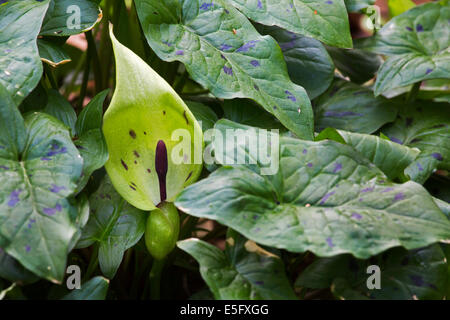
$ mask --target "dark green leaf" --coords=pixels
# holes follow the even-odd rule
[[[386,174],[388,178],[392,180],[401,177],[403,174],[404,169],[412,163],[420,152],[418,149],[406,147],[394,142],[389,141],[373,135],[355,133],[338,130],[339,134],[343,137],[346,143],[355,149],[368,159]]]
[[[276,25],[284,29],[317,39],[327,44],[340,47],[352,47],[352,43],[347,13],[344,0],[329,0],[325,1],[311,0],[231,0],[231,2],[247,16],[251,19],[265,25]],[[207,3],[210,1],[203,1]]]
[[[22,100],[29,94],[38,83],[41,77],[43,69],[39,55],[36,40],[46,11],[49,5],[49,0],[40,1],[30,0],[26,0],[20,1],[10,1],[1,5],[0,16],[0,85],[4,86],[13,98],[15,105],[19,105]]]
[[[439,245],[433,245],[428,247],[415,250],[409,252],[401,248],[395,248],[368,260],[358,260],[349,255],[340,255],[335,257],[318,259],[306,268],[300,275],[296,282],[296,286],[312,288],[326,288],[332,286],[336,296],[345,299],[358,299],[362,297],[373,299],[391,299],[395,300],[414,299],[442,299],[445,294],[445,286],[448,277],[447,270],[447,263],[444,254]],[[370,264],[380,266],[381,276],[381,289],[371,291],[367,287],[366,282],[371,273],[367,273],[367,268]]]
[[[75,2],[71,0],[57,0],[55,1],[51,1],[40,32],[40,35],[49,36],[68,36],[78,34],[92,29],[102,18],[102,13],[96,1],[88,0],[78,0]]]
[[[352,82],[359,84],[361,84],[373,78],[375,74],[378,70],[383,60],[378,55],[357,49],[346,49],[331,47],[327,46],[327,50],[330,55],[331,56],[336,67],[343,75],[349,77]]]
[[[70,57],[63,47],[63,44],[59,43],[59,42],[52,39],[46,38],[38,39],[37,43],[38,45],[39,53],[41,60],[47,63],[53,67],[55,67],[62,64],[67,63],[71,61]]]
[[[185,1],[136,0],[136,7],[146,39],[158,56],[165,61],[182,61],[192,78],[211,91],[215,96],[226,99],[237,98],[251,98],[263,106],[266,110],[274,115],[289,129],[302,138],[312,139],[313,133],[312,112],[309,99],[304,89],[290,81],[281,50],[274,40],[268,36],[261,36],[243,14],[238,11],[223,0],[205,2],[201,0]]]
[[[440,168],[450,170],[450,115],[448,111],[448,104],[444,103],[420,102],[410,105],[403,105],[399,110],[399,117],[394,123],[387,126],[381,130],[393,141],[411,147],[417,147],[421,152],[414,162],[406,168],[405,172],[411,179],[420,183],[424,182],[436,168]]]
[[[261,175],[258,164],[231,165],[225,157],[224,163],[228,165],[215,171],[209,177],[186,188],[177,198],[176,203],[180,210],[192,215],[215,220],[236,230],[255,242],[295,252],[311,251],[320,256],[329,256],[348,252],[360,258],[366,258],[395,246],[402,246],[411,249],[450,239],[450,222],[436,205],[433,199],[421,185],[411,182],[396,184],[389,182],[382,172],[349,146],[332,141],[311,142],[281,137],[280,143],[279,171],[274,175]],[[244,141],[239,142],[230,149],[257,160],[259,151],[247,148]],[[221,120],[214,126],[224,134],[227,128],[234,129],[247,127]],[[257,139],[255,132],[250,139],[251,146]],[[215,151],[219,146],[214,139]]]
[[[315,101],[315,119],[317,130],[321,130],[328,127],[350,131],[364,133],[373,133],[383,125],[394,120],[397,112],[393,103],[383,97],[374,97],[373,92],[366,88],[341,80],[336,80],[328,90]]]
[[[247,300],[274,299],[297,299],[286,277],[282,260],[275,254],[260,247],[252,241],[246,239],[234,231],[229,231],[227,237],[227,245],[224,252],[220,251],[218,248],[198,239],[192,238],[178,242],[178,247],[190,254],[200,263],[200,273],[214,295],[216,299],[234,300],[241,299]]]
[[[287,65],[290,78],[295,83],[302,86],[307,92],[310,98],[313,99],[324,92],[330,85],[333,79],[334,73],[334,65],[327,51],[320,41],[275,27],[262,27],[258,29],[263,33],[271,36],[277,41],[281,48]]]
[[[53,116],[59,120],[67,126],[71,131],[72,135],[76,134],[75,133],[75,124],[77,120],[76,112],[68,101],[57,91],[53,89],[48,89],[47,94],[48,98],[46,107],[44,108],[44,112]]]
[[[71,292],[62,298],[62,300],[105,300],[107,293],[109,285],[109,280],[101,276],[97,276],[82,285],[81,289],[75,289]]]
[[[2,278],[12,282],[19,282],[24,284],[36,281],[38,277],[23,267],[17,260],[13,258],[0,248],[0,278]]]
[[[75,142],[75,144],[80,153],[83,159],[83,172],[82,177],[77,188],[78,193],[84,188],[88,181],[92,173],[96,170],[101,168],[107,161],[109,156],[106,143],[101,129],[94,129],[90,130],[83,134]]]
[[[103,104],[106,97],[109,92],[109,89],[106,89],[95,96],[83,109],[79,115],[76,124],[76,131],[79,136],[93,129],[101,129],[103,117]]]
[[[125,202],[115,190],[107,175],[97,191],[90,196],[90,209],[91,213],[87,224],[83,231],[80,241],[76,247],[83,248],[97,242],[99,246],[99,265],[104,275],[109,278],[113,278],[119,267],[125,251],[136,244],[142,236],[145,230],[146,214]]]
[[[244,124],[261,128],[270,129],[277,129],[286,130],[279,121],[270,114],[261,110],[261,108],[255,103],[250,100],[244,99],[233,99],[231,100],[225,100],[222,107],[224,111],[224,118],[231,120],[238,123]]]

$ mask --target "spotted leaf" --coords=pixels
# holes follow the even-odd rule
[[[359,45],[371,51],[389,56],[379,70],[374,89],[375,94],[378,95],[390,89],[404,86],[428,79],[450,79],[450,5],[447,0],[439,2],[427,3],[413,8],[393,18],[379,31],[375,37],[366,39]]]
[[[423,102],[419,101],[411,105],[404,105],[399,108],[399,118],[393,123],[385,126],[382,130],[392,141],[411,147],[415,147],[422,151],[415,160],[405,169],[405,173],[413,180],[421,183],[425,182],[436,168],[450,170],[450,116],[448,110],[448,104],[444,103]]]
[[[383,97],[374,97],[373,92],[367,88],[342,80],[335,80],[328,90],[322,95],[315,100],[315,114],[316,130],[320,131],[328,127],[349,131],[363,133],[373,133],[383,125],[389,122],[394,121],[397,113],[394,103]]]
[[[292,32],[295,32],[310,37],[315,38],[327,44],[340,47],[352,47],[352,43],[346,7],[343,0],[238,0],[230,0],[235,6],[251,19],[266,25],[275,25]]]
[[[349,299],[359,296],[372,299],[391,300],[443,299],[445,295],[445,288],[448,280],[447,263],[445,256],[439,245],[431,245],[431,246],[407,252],[402,248],[395,248],[387,251],[368,260],[358,260],[349,255],[340,255],[335,257],[318,259],[306,268],[296,281],[296,287],[319,288],[326,288],[331,286],[336,298]],[[380,279],[381,288],[376,290],[369,290],[366,283],[369,276],[367,268],[372,265],[379,266],[381,275]]]
[[[450,222],[423,187],[415,182],[400,184],[391,183],[383,173],[351,147],[334,141],[312,142],[290,138],[280,137],[279,170],[273,175],[262,175],[258,169],[258,164],[235,164],[224,162],[224,166],[214,172],[207,178],[185,189],[174,203],[181,210],[192,215],[215,220],[234,229],[257,243],[296,252],[311,251],[320,256],[331,256],[342,253],[350,253],[359,258],[367,258],[395,246],[403,246],[409,249],[418,248],[436,242],[450,240]],[[258,150],[247,148],[245,143],[233,144],[237,154],[244,153],[251,159],[258,159]],[[247,128],[221,119],[215,126],[224,133],[227,128]],[[218,147],[213,140],[214,149]]]
[[[313,129],[311,105],[307,94],[303,88],[290,81],[281,50],[272,37],[260,35],[246,17],[224,0],[212,1],[195,0],[191,1],[136,0],[136,5],[140,21],[148,43],[161,59],[167,61],[182,61],[192,78],[208,89],[217,97],[226,99],[239,98],[249,98],[259,103],[264,109],[277,117],[283,125],[296,134],[306,139],[312,139]]]
[[[25,267],[37,275],[55,282],[61,282],[65,273],[66,258],[72,238],[76,232],[76,222],[78,211],[67,199],[74,191],[81,174],[83,162],[72,141],[67,127],[51,116],[41,113],[31,113],[24,121],[6,92],[0,86],[0,127],[5,129],[0,131],[0,217],[0,246],[11,256],[16,259]]]

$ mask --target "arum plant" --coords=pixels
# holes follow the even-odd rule
[[[201,159],[195,156],[202,153],[203,145],[203,136],[201,127],[187,106],[170,85],[139,57],[123,45],[115,38],[112,25],[110,25],[110,36],[112,41],[116,64],[116,88],[110,104],[104,116],[103,131],[110,154],[109,160],[104,166],[117,192],[130,204],[142,210],[150,211],[145,232],[145,241],[149,252],[155,259],[151,273],[152,295],[158,296],[159,279],[164,257],[172,251],[178,238],[180,223],[177,208],[171,203],[184,187],[196,181],[202,169]],[[187,148],[180,147],[180,143],[186,146],[184,138],[188,139]]]

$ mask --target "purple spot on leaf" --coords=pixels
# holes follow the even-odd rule
[[[260,64],[257,60],[253,60],[250,62],[252,66],[256,67],[260,66]]]
[[[233,47],[232,46],[227,44],[223,44],[220,46],[220,50],[225,51],[229,50]],[[222,57],[224,58],[223,55]]]
[[[204,3],[200,6],[200,10],[206,11],[207,10],[211,9],[214,5],[214,3]]]
[[[414,30],[410,27],[406,27],[406,28],[408,31],[412,31]]]
[[[233,75],[233,72],[231,67],[224,66],[223,69],[224,70],[225,74],[229,75]]]
[[[280,45],[280,49],[281,47],[282,51],[285,51],[291,49],[295,47],[295,41],[293,40],[288,42],[282,43]]]
[[[351,217],[358,220],[362,219],[362,215],[359,214],[359,213],[353,212],[355,213],[352,213]]]
[[[422,32],[424,30],[422,25],[420,24],[419,23],[416,27],[416,31],[418,32]]]
[[[58,186],[54,184],[52,184],[51,188],[49,188],[50,191],[54,193],[57,193],[62,190],[67,189],[63,186]]]
[[[320,202],[320,205],[326,204],[325,203],[329,198],[330,197],[335,194],[335,191],[331,191],[333,192],[330,192],[326,194],[323,197]]]
[[[175,54],[178,56],[183,56],[184,55],[184,51],[182,50],[178,50],[178,52],[177,50]]]
[[[19,196],[22,191],[20,190],[15,190],[11,192],[10,195],[9,199],[8,204],[9,207],[13,207],[20,201]]]
[[[32,226],[36,221],[35,219],[30,219],[29,222],[30,223],[26,226],[30,229]]]
[[[327,243],[330,248],[334,247],[334,245],[332,241],[331,237],[328,237],[326,240]]]
[[[443,160],[443,156],[439,153],[432,153],[431,156],[439,161],[442,161]]]
[[[0,165],[0,169],[7,170],[11,169],[10,168],[6,166]]]
[[[247,52],[250,50],[248,49],[254,48],[257,42],[259,42],[259,40],[252,40],[242,46],[235,51],[238,52]]]
[[[324,3],[328,4],[333,4],[333,1],[329,0]]]
[[[369,188],[365,188],[360,191],[364,193],[368,192],[372,192],[374,189],[374,187],[367,187]]]
[[[305,154],[307,154],[307,150],[305,149],[303,149],[302,153]]]
[[[51,146],[51,150],[45,155],[48,157],[50,157],[58,154],[62,154],[67,152],[67,148],[65,147],[60,146],[57,144],[52,144]],[[42,158],[41,158],[42,160],[44,159]]]
[[[424,170],[420,163],[417,163],[417,166],[419,171],[423,171]]]
[[[394,190],[394,188],[390,187],[387,188],[382,191],[382,193],[389,192]]]
[[[334,170],[333,168],[333,173],[336,173],[342,170],[342,164],[340,163],[336,163],[335,166]]]
[[[392,141],[399,144],[403,144],[403,142],[397,138],[392,136],[393,137],[389,137],[391,141]]]
[[[29,252],[31,249],[32,248],[28,245],[26,245],[25,248],[26,252]]]
[[[400,192],[400,193],[395,194],[394,201],[399,201],[404,199],[405,198],[404,194]]]
[[[296,98],[290,91],[286,90],[285,92],[287,95],[287,99],[292,100],[290,101],[296,102],[297,100]]]
[[[428,68],[426,71],[426,75],[427,75],[433,71],[433,69]]]
[[[255,281],[255,284],[258,285],[263,285],[264,283],[264,281]]]
[[[259,9],[263,9],[262,3],[261,0],[258,0],[257,3],[257,8]]]
[[[53,216],[56,212],[61,212],[62,208],[63,207],[59,204],[56,204],[55,208],[45,208],[43,209],[43,213],[49,215],[49,216]]]
[[[335,111],[328,111],[324,113],[324,116],[329,117],[337,117],[354,116],[363,116],[363,114],[361,113],[357,113],[350,111],[337,112]]]
[[[313,164],[312,163],[308,163],[307,165],[309,168],[313,167]]]

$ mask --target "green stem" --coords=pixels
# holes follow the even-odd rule
[[[100,62],[97,51],[96,45],[92,34],[92,30],[90,30],[85,33],[88,44],[88,53],[92,58],[93,70],[95,79],[95,83],[96,93],[100,92],[103,88],[102,81],[102,73],[100,67]]]
[[[86,272],[84,278],[84,280],[88,280],[97,267],[99,262],[98,259],[98,253],[99,247],[98,243],[96,243],[93,248],[93,249],[92,253],[90,257],[90,261]]]
[[[89,78],[90,68],[91,57],[88,53],[85,63],[85,67],[84,71],[83,78],[80,90],[79,103],[79,110],[82,110],[83,106],[83,102],[86,95],[87,87]]]
[[[406,103],[409,104],[415,101],[416,98],[419,91],[420,91],[420,87],[422,82],[420,81],[421,82],[414,83],[414,84],[408,94],[406,99]]]
[[[165,263],[165,259],[161,259],[161,260],[154,259],[153,262],[151,270],[149,275],[150,285],[150,298],[153,300],[158,300],[160,299],[161,277],[162,273]]]
[[[65,93],[64,95],[67,99],[73,90],[73,88],[78,77],[84,64],[86,59],[87,53],[86,51],[83,51],[76,67],[72,77],[70,81],[65,90]]]

